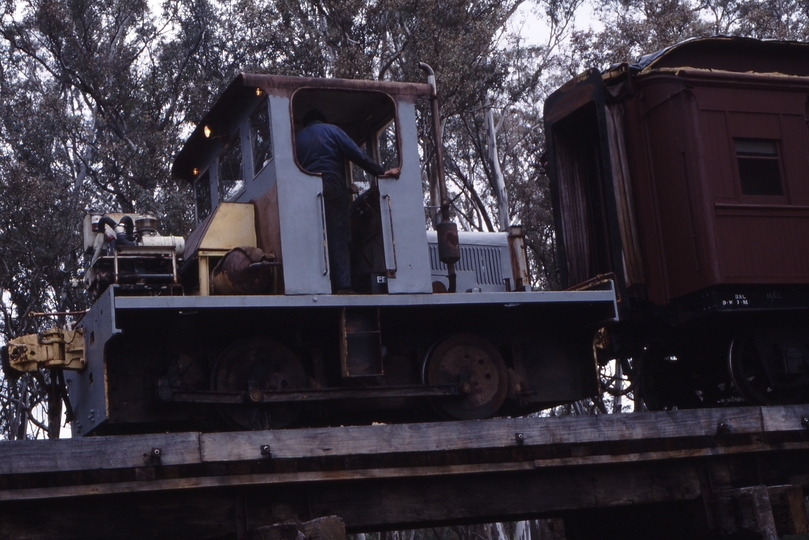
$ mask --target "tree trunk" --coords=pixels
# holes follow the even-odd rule
[[[48,438],[55,439],[60,438],[62,414],[62,403],[61,392],[59,386],[57,374],[53,371],[50,372],[50,382],[48,390],[47,408],[48,410]]]
[[[530,533],[530,529],[529,525],[527,521],[520,521],[515,523],[515,536],[514,540],[531,540]]]
[[[498,522],[495,525],[498,535],[498,540],[508,540],[503,524],[504,523]]]
[[[492,188],[497,200],[499,217],[499,224],[501,232],[507,230],[509,224],[509,207],[508,196],[506,190],[504,177],[500,165],[496,138],[497,128],[494,123],[493,112],[491,107],[487,106],[485,110],[485,115],[487,131],[487,141],[488,159],[490,166]]]
[[[613,413],[622,413],[622,398],[621,393],[623,389],[622,373],[622,369],[620,361],[616,361],[615,376],[615,386],[616,394],[613,399]]]
[[[26,375],[21,378],[21,385],[18,391],[18,396],[17,407],[14,413],[14,419],[11,430],[12,439],[25,440],[26,436],[28,419],[27,404],[29,392],[29,381]]]

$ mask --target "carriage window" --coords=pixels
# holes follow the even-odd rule
[[[736,153],[741,186],[743,195],[766,196],[783,196],[783,191],[781,179],[781,169],[777,143],[773,140],[755,139],[734,139]]]
[[[271,143],[271,131],[269,122],[268,105],[265,99],[250,117],[250,128],[252,143],[253,165],[253,173],[255,177],[273,158]]]
[[[228,145],[220,155],[219,164],[219,196],[220,202],[224,202],[233,201],[236,197],[244,188],[245,183],[243,178],[242,169],[242,154],[240,137],[236,136]]]
[[[207,170],[203,175],[198,178],[194,186],[198,222],[204,220],[209,214],[211,210],[211,199],[210,178],[209,173]]]

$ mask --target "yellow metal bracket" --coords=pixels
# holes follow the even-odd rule
[[[83,329],[73,330],[65,330],[54,328],[38,334],[28,334],[10,340],[8,344],[9,363],[11,367],[19,371],[30,372],[45,369],[59,368],[71,370],[80,370],[86,365],[84,333]]]

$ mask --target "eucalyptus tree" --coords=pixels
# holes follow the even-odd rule
[[[776,2],[753,0],[592,0],[595,15],[601,30],[581,29],[573,33],[567,53],[560,63],[564,76],[571,77],[589,67],[606,67],[612,63],[632,62],[642,55],[657,51],[689,38],[713,35],[728,35],[767,39],[807,41],[809,37],[809,4],[802,0],[786,0]]]
[[[171,183],[166,172],[187,118],[182,97],[193,85],[194,66],[187,60],[196,54],[193,32],[200,36],[210,21],[178,18],[199,6],[179,2],[166,5],[165,20],[157,27],[146,2],[129,1],[34,0],[24,3],[5,3],[0,30],[3,39],[0,60],[0,159],[5,165],[0,172],[0,247],[4,250],[0,270],[0,305],[4,340],[55,323],[47,318],[31,318],[34,312],[81,310],[89,301],[72,286],[82,278],[81,220],[87,207],[124,211],[154,212],[172,217],[174,229],[186,227],[189,218],[184,187]],[[26,437],[24,417],[34,420],[33,409],[53,385],[47,375],[12,375],[3,381],[3,426],[11,437]],[[52,399],[48,419],[42,427],[53,436],[58,433],[58,399]]]

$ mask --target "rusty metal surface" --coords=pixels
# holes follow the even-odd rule
[[[384,375],[383,354],[380,327],[380,313],[378,308],[367,308],[363,309],[345,308],[341,310],[340,325],[341,330],[340,347],[341,373],[343,378],[379,376]]]
[[[461,255],[460,251],[457,224],[447,221],[443,221],[436,226],[439,260],[443,263],[448,264],[452,264],[460,260]]]
[[[679,68],[686,67],[702,69],[735,71],[741,73],[749,72],[764,73],[785,73],[802,76],[809,76],[809,44],[800,42],[770,41],[761,41],[753,38],[735,37],[716,37],[688,40],[667,49],[650,61],[648,65],[642,67],[646,70],[654,70],[664,68]]]
[[[256,294],[268,289],[274,278],[274,271],[278,267],[274,257],[255,247],[248,246],[231,249],[219,262],[214,269],[212,275],[212,283],[215,294]]]
[[[513,283],[513,290],[518,291],[524,291],[531,283],[531,275],[527,252],[527,247],[525,241],[525,237],[520,226],[509,227],[508,244],[511,264]],[[508,285],[506,290],[512,285],[507,281]]]
[[[257,247],[268,253],[274,254],[277,262],[282,263],[281,236],[280,225],[278,213],[278,200],[277,185],[273,185],[270,189],[253,201],[256,214],[256,235]],[[283,292],[283,271],[276,272],[273,290],[278,293]]]
[[[393,95],[429,96],[431,92],[430,86],[425,83],[383,81],[371,80],[283,76],[260,74],[242,73],[230,86],[259,87],[268,90],[274,89],[290,91],[294,91],[300,88],[323,88],[345,90],[379,91]]]
[[[424,375],[425,382],[429,384],[457,384],[461,397],[444,399],[436,402],[437,406],[453,418],[460,419],[486,418],[495,413],[504,402],[508,391],[508,375],[505,364],[497,349],[487,341],[475,335],[462,333],[452,335],[442,340],[431,349],[425,362]]]
[[[267,429],[284,427],[296,419],[301,409],[294,404],[255,405],[262,402],[264,392],[282,391],[306,388],[309,382],[300,361],[294,353],[285,346],[272,340],[261,338],[252,338],[238,341],[226,349],[220,356],[214,369],[213,390],[235,393],[243,393],[252,404],[223,408],[222,412],[230,422],[243,429]]]

